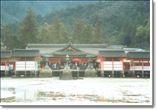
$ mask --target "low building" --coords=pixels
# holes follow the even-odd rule
[[[149,73],[149,71],[145,71],[145,70],[149,70],[149,67],[145,65],[150,65],[150,61],[149,63],[150,58],[148,57],[149,55],[145,58],[143,58],[143,54],[145,53],[149,54],[149,52],[146,52],[146,50],[139,48],[127,48],[126,46],[120,45],[116,45],[98,44],[72,44],[72,48],[73,47],[82,51],[90,54],[96,56],[95,58],[97,73],[98,71],[98,76],[110,76],[117,77],[124,76],[122,77],[136,76],[138,75],[132,75],[135,73],[135,74],[139,71],[135,71],[135,66],[132,66],[133,64],[138,64],[136,63],[134,62],[140,62],[138,65],[141,65],[141,67],[139,66],[139,68],[144,69],[144,73]],[[26,48],[29,49],[39,49],[41,53],[42,54],[48,57],[48,59],[49,63],[62,61],[61,60],[61,54],[65,53],[64,58],[67,53],[64,51],[67,44],[28,44]],[[87,57],[83,57],[86,58],[83,60],[87,62]],[[143,76],[139,75],[137,76],[142,77]],[[134,53],[136,57],[134,58]],[[144,66],[142,68],[142,63]],[[59,50],[60,52],[57,51]],[[143,63],[146,62],[148,63]]]
[[[115,77],[119,77],[124,76],[124,63],[123,61],[125,57],[126,59],[126,55],[124,51],[125,50],[120,49],[122,50],[118,49],[107,49],[99,51],[99,56],[98,60],[99,59],[101,55],[101,59],[97,61],[101,62],[100,63],[100,68],[101,74],[105,75],[103,76],[112,77],[110,76]]]
[[[1,55],[0,53],[1,57],[0,62],[1,60],[0,67],[1,67],[0,76],[9,76],[13,73],[10,73],[13,71],[10,71],[14,69],[12,68],[16,65],[14,65],[14,60],[12,56],[12,51],[10,50],[2,50],[0,51]]]
[[[139,77],[150,77],[150,52],[148,51],[143,51],[137,52],[137,51],[135,52],[128,52],[127,55],[128,62],[130,66],[129,72],[134,76]]]
[[[14,49],[12,53],[12,57],[14,58],[15,62],[15,66],[14,71],[16,76],[24,75],[25,76],[37,76],[39,73],[39,69],[40,59],[41,61],[39,50],[35,50],[21,49]]]
[[[69,67],[71,69],[73,76],[73,77],[78,76],[84,76],[84,72],[86,67],[87,67],[87,64],[89,67],[89,60],[93,61],[94,59],[95,61],[96,55],[91,54],[74,47],[73,45],[69,44],[69,45],[51,53],[44,57],[48,57],[47,58],[48,63],[52,70],[56,70],[55,71],[54,73],[53,71],[53,75],[59,75],[59,72],[56,72],[56,71],[60,69],[64,69]],[[78,67],[80,72],[78,72],[76,70]],[[80,75],[76,75],[77,72]]]
[[[1,51],[1,70],[5,74],[7,74],[7,68],[13,68],[15,74],[18,75],[22,73],[24,76],[29,75],[33,73],[33,75],[38,75],[39,69],[47,67],[51,70],[56,70],[65,68],[68,64],[73,69],[77,67],[84,72],[85,70],[95,69],[97,73],[97,76],[112,77],[150,77],[150,52],[143,49],[137,48],[128,48],[125,46],[119,45],[113,45],[109,46],[105,44],[28,44],[26,48],[27,49],[23,49],[5,50]],[[91,73],[86,76],[93,76],[95,75],[90,75]],[[84,73],[80,73],[83,74],[84,77]]]
[[[39,68],[40,60],[41,60],[39,50],[31,50],[19,49],[16,49],[12,50],[1,50],[1,76],[11,76],[15,74],[16,75],[20,75],[20,73],[25,74],[25,76],[29,74],[31,73],[29,72],[37,72]]]

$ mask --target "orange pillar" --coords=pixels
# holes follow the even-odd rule
[[[5,76],[7,76],[6,71],[7,67],[6,69],[6,60],[5,63]]]
[[[124,72],[124,68],[125,70],[124,66],[124,62],[122,58],[122,69],[123,67],[122,73],[122,77],[125,77]]]
[[[142,77],[144,77],[144,66],[143,59],[141,60],[142,62]]]
[[[112,57],[112,77],[114,77],[114,62]]]
[[[133,67],[133,71],[132,74],[133,72],[133,77],[137,76],[135,74],[134,61],[134,59],[131,60],[131,64]]]
[[[104,60],[102,56],[101,58],[101,67],[102,65],[101,69],[102,67],[101,71],[101,75],[104,76]]]

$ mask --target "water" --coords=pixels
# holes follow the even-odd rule
[[[3,99],[9,99],[7,100],[2,100],[2,102],[13,103],[17,102],[28,103],[36,102],[50,104],[82,104],[119,104],[123,103],[128,104],[150,104],[151,102],[151,92],[152,94],[150,79],[137,79],[113,78],[87,78],[75,80],[60,80],[57,78],[21,78],[23,79],[17,78],[2,78],[1,83],[1,95]]]

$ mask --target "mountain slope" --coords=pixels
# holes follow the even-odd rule
[[[99,43],[116,44],[125,45],[129,47],[139,47],[149,49],[150,41],[150,20],[149,16],[151,11],[149,11],[150,7],[149,1],[143,0],[145,1],[110,1],[88,2],[61,2],[63,1],[57,2],[32,2],[34,1],[26,2],[14,2],[9,4],[9,2],[4,2],[1,8],[2,8],[1,19],[2,23],[16,23],[17,29],[12,24],[13,29],[19,31],[20,24],[24,17],[26,12],[27,8],[31,6],[37,16],[38,28],[38,34],[39,38],[37,43],[67,43],[70,39],[74,43]],[[18,33],[16,36],[19,37]]]
[[[149,47],[149,1],[105,1],[103,2],[99,2],[91,4],[89,4],[85,6],[79,6],[74,8],[70,8],[65,10],[58,11],[57,13],[53,12],[47,15],[43,18],[44,22],[46,22],[51,23],[53,19],[58,18],[62,21],[67,25],[69,25],[70,29],[68,30],[73,30],[73,25],[77,18],[79,18],[83,20],[87,23],[92,25],[95,26],[97,21],[100,21],[99,25],[102,30],[102,33],[104,38],[104,42],[110,43],[113,44],[121,44],[129,46],[144,47],[145,48]],[[140,45],[135,45],[136,43],[136,38],[141,36],[145,37],[144,44]],[[138,32],[140,33],[139,27],[143,27],[141,29],[146,29],[148,33],[139,35]]]
[[[54,12],[62,9],[62,10],[67,8],[68,7],[76,7],[78,5],[85,5],[91,3],[89,2],[82,2],[78,1],[76,2],[56,1],[1,1],[1,23],[4,24],[8,24],[12,23],[19,22],[23,19],[26,14],[27,9],[30,7],[33,9],[36,14],[36,15],[40,15],[43,16],[51,12]]]

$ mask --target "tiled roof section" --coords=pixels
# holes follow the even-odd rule
[[[0,57],[3,58],[10,58],[12,55],[12,51],[10,50],[2,50],[0,51],[1,55]]]
[[[124,48],[125,51],[130,52],[135,52],[136,51],[141,52],[146,51],[146,50],[139,48]]]
[[[16,57],[34,57],[39,55],[39,53],[40,55],[39,50],[35,50],[21,49],[16,49],[14,50],[13,51],[13,56]]]
[[[67,46],[69,45],[67,44],[28,44],[26,48],[27,49],[39,49],[41,54],[43,55],[45,54],[52,53],[60,49],[62,49]],[[108,46],[105,44],[71,44],[72,46],[76,48],[91,54],[98,54],[98,52],[100,49],[104,49]]]
[[[122,45],[110,45],[106,48],[111,49],[122,49],[127,47],[123,45]]]
[[[126,55],[124,51],[125,50],[119,50],[111,49],[107,49],[105,50],[101,50],[99,51],[99,55],[103,55],[105,57],[125,57]]]
[[[127,55],[128,58],[150,58],[150,52],[148,51],[144,51],[146,52],[128,52]]]
[[[28,44],[26,48],[62,48],[68,45],[66,44]],[[73,44],[71,45],[77,48],[106,48],[107,46],[107,44]]]

